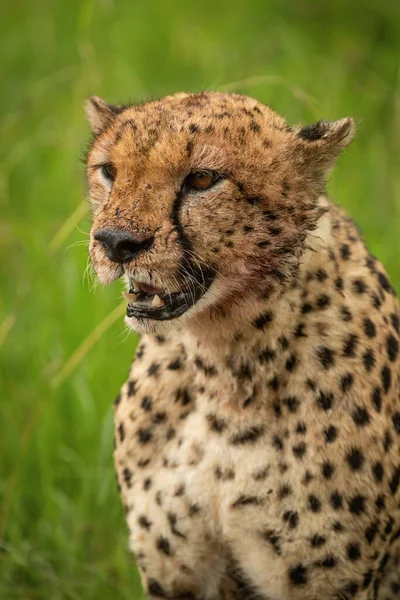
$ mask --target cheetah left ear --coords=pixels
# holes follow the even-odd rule
[[[307,158],[318,170],[327,171],[332,168],[337,158],[343,149],[348,146],[354,137],[356,128],[355,122],[351,117],[347,117],[331,122],[322,120],[314,124],[303,127],[297,130],[298,138],[302,141],[302,145]]]
[[[105,129],[113,121],[115,117],[123,111],[126,107],[122,105],[115,105],[109,104],[97,96],[92,96],[87,99],[85,107],[87,116],[93,130],[96,135]]]

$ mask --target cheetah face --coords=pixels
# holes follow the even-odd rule
[[[341,150],[351,140],[353,127],[352,119],[343,119],[334,123],[322,122],[303,128],[292,128],[272,110],[250,98],[234,94],[203,93],[199,94],[180,94],[137,106],[112,106],[95,97],[88,100],[87,111],[95,137],[88,154],[87,171],[90,198],[94,215],[90,243],[91,261],[101,282],[108,283],[122,276],[126,280],[127,322],[135,329],[141,331],[158,331],[163,326],[228,310],[231,304],[247,303],[269,295],[272,290],[289,282],[298,266],[307,232],[315,226],[320,213],[317,200],[324,188],[326,173]]]

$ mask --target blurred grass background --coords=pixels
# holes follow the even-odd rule
[[[136,342],[132,335],[126,337],[122,316],[119,284],[95,292],[84,274],[87,263],[88,218],[83,171],[78,159],[89,133],[81,107],[87,94],[98,94],[114,102],[161,96],[179,90],[225,89],[247,93],[273,106],[292,123],[353,115],[359,123],[359,134],[334,173],[330,186],[331,193],[358,220],[373,251],[383,260],[396,287],[400,291],[400,173],[399,164],[400,128],[400,4],[391,0],[329,0],[320,3],[313,0],[225,0],[190,3],[186,0],[68,0],[14,0],[2,4],[0,23],[0,154],[0,599],[13,599],[135,599],[141,597],[138,577],[127,549],[127,534],[116,488],[112,463],[112,416],[111,403],[125,377]]]

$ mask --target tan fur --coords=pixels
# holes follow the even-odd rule
[[[205,93],[173,96],[139,106],[113,108],[98,99],[89,100],[88,113],[96,134],[88,159],[88,178],[94,214],[90,253],[94,267],[104,284],[124,274],[174,292],[189,283],[181,266],[187,262],[216,273],[210,288],[183,316],[169,322],[127,319],[128,324],[143,334],[130,374],[117,400],[115,409],[116,441],[115,462],[131,540],[148,597],[176,600],[322,600],[335,598],[364,600],[398,598],[395,545],[400,532],[400,410],[399,406],[398,305],[382,266],[370,255],[351,220],[324,196],[325,177],[342,149],[351,141],[355,126],[350,118],[306,128],[291,128],[276,113],[252,99],[237,95]],[[111,263],[93,236],[101,227],[124,229],[138,236],[154,235],[155,245],[128,264]],[[188,194],[177,204],[183,180],[191,171],[206,169],[222,172],[223,180],[207,191]],[[106,182],[97,165],[112,162],[116,169],[115,182]]]

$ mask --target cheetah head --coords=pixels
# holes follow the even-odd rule
[[[156,332],[193,318],[197,320],[229,310],[230,305],[238,306],[265,297],[288,283],[296,273],[307,233],[314,228],[321,213],[318,199],[324,190],[327,174],[341,151],[352,139],[354,130],[353,119],[346,118],[333,122],[321,121],[311,126],[292,128],[270,108],[248,97],[235,94],[201,93],[197,94],[178,94],[140,105],[126,106],[109,105],[97,97],[88,99],[87,110],[94,136],[87,160],[87,174],[93,218],[90,240],[91,261],[101,282],[108,283],[122,275],[127,283],[127,323],[139,332]]]

